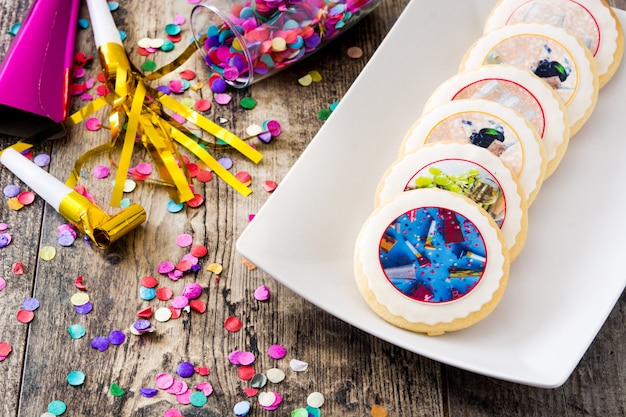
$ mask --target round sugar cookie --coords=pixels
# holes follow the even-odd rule
[[[565,154],[570,138],[570,124],[564,103],[546,83],[528,71],[520,69],[514,66],[502,64],[503,65],[487,65],[463,72],[451,77],[439,86],[427,101],[423,111],[428,112],[441,105],[452,100],[469,99],[483,99],[497,102],[515,110],[530,122],[538,132],[545,146],[547,163],[546,172],[546,178],[554,172]]]
[[[469,144],[453,143],[440,143],[425,146],[404,155],[389,167],[379,184],[375,198],[375,206],[399,193],[416,189],[437,188],[464,195],[478,204],[490,215],[501,230],[505,242],[509,250],[511,262],[518,256],[525,244],[528,225],[528,207],[524,192],[517,178],[502,160],[486,149]]]
[[[447,142],[468,143],[487,149],[499,157],[513,172],[519,179],[529,205],[534,200],[545,178],[546,166],[546,158],[545,147],[536,130],[527,120],[514,110],[494,101],[473,99],[450,101],[421,116],[410,129],[400,146],[401,154],[418,148],[426,144]]]
[[[499,302],[505,289],[509,271],[509,255],[500,230],[490,216],[474,202],[464,196],[439,189],[417,189],[398,194],[379,205],[364,223],[355,242],[354,268],[356,284],[367,303],[382,318],[399,327],[412,331],[436,335],[465,328],[478,322],[492,312]]]
[[[622,27],[614,11],[605,0],[500,0],[492,10],[486,22],[484,31],[488,32],[504,26],[519,23],[544,23],[563,28],[578,38],[590,51],[595,60],[598,71],[600,89],[612,78],[620,64],[623,54],[624,43]]]
[[[476,41],[462,60],[461,71],[491,64],[510,64],[524,70],[530,71],[547,82],[564,102],[569,117],[570,127],[570,135],[574,135],[584,124],[591,114],[597,102],[599,87],[599,79],[595,61],[589,50],[575,37],[562,28],[540,23],[518,23],[496,29],[485,34]]]

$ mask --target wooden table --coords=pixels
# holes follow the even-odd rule
[[[235,162],[234,170],[248,170],[254,178],[251,197],[242,197],[218,178],[195,189],[206,199],[204,205],[173,214],[165,210],[169,197],[163,187],[142,183],[129,197],[144,206],[149,215],[146,225],[104,251],[88,246],[79,238],[71,248],[57,244],[57,228],[65,220],[40,199],[18,211],[8,209],[6,197],[0,198],[0,221],[10,225],[13,243],[0,250],[0,274],[8,283],[0,293],[0,341],[10,342],[14,350],[0,365],[0,416],[41,416],[52,400],[63,400],[68,406],[67,416],[161,416],[170,406],[180,409],[185,416],[232,416],[234,404],[247,398],[243,390],[248,384],[237,377],[237,367],[227,360],[234,349],[256,353],[256,369],[262,372],[276,365],[286,371],[286,380],[268,389],[282,393],[285,401],[273,415],[287,415],[295,408],[305,406],[308,394],[316,390],[324,394],[323,416],[369,416],[373,405],[380,404],[393,416],[626,416],[625,299],[623,295],[570,379],[559,389],[539,389],[502,381],[460,370],[406,351],[353,328],[291,292],[258,269],[248,269],[233,244],[247,224],[249,215],[255,213],[269,196],[261,187],[264,180],[280,182],[323,123],[316,113],[341,99],[409,1],[405,0],[384,0],[379,8],[323,51],[276,76],[242,91],[233,91],[233,102],[225,107],[214,104],[207,117],[227,119],[227,126],[238,134],[270,117],[281,122],[283,133],[269,145],[262,146],[264,161],[257,166],[222,148],[217,156],[230,156]],[[141,276],[157,275],[161,286],[169,286],[179,295],[186,282],[199,282],[204,288],[202,298],[208,306],[203,314],[193,311],[167,323],[155,323],[156,333],[139,337],[128,334],[137,312],[148,305],[165,306],[166,302],[147,302],[138,297]],[[144,37],[165,37],[164,28],[178,13],[187,16],[191,7],[185,0],[124,2],[114,16],[119,27],[127,32],[126,48],[133,63],[146,60],[137,54],[137,41]],[[155,377],[161,373],[174,374],[178,363],[185,361],[210,368],[210,375],[190,378],[190,384],[208,380],[215,390],[202,408],[179,405],[174,396],[161,391],[154,399],[140,395],[140,387],[155,387]],[[106,130],[88,132],[81,124],[71,130],[66,138],[36,146],[35,153],[51,154],[50,173],[64,180],[78,155],[109,139]],[[202,269],[175,282],[157,274],[160,261],[178,261],[189,249],[176,246],[175,237],[184,233],[193,235],[193,243],[208,246],[208,253],[201,261]],[[31,1],[0,0],[0,56],[4,56],[13,37],[5,33],[12,24],[23,19]],[[78,315],[70,303],[77,277],[82,275],[95,309],[88,315]],[[92,338],[107,335],[116,328],[127,332],[127,342],[100,352],[90,347]],[[97,180],[89,175],[83,181],[102,207],[108,208],[111,186],[109,180]],[[30,325],[15,320],[23,300],[35,296],[41,303]],[[90,30],[78,30],[77,50],[96,56]],[[306,88],[296,81],[310,70],[318,70],[325,79]],[[275,342],[287,348],[285,360],[272,360],[265,352]],[[243,329],[228,333],[222,325],[229,316],[241,318]],[[261,302],[252,297],[255,289],[264,284],[272,291],[270,301]],[[88,333],[81,339],[71,340],[67,328],[74,323],[83,325]],[[74,369],[87,375],[84,385],[69,386],[67,376]],[[289,369],[288,360],[294,358],[310,363],[307,371],[297,373]],[[56,256],[48,262],[39,258],[39,251],[47,245],[57,248]],[[255,110],[244,110],[237,103],[248,95],[259,101]],[[1,168],[1,185],[21,184],[7,169]],[[364,58],[349,59],[345,51],[352,46],[362,47]],[[151,56],[159,65],[170,61],[176,52]],[[184,66],[203,74],[202,61],[193,59]],[[224,271],[218,276],[204,268],[211,263],[221,263]],[[17,139],[0,135],[0,149],[11,144]],[[118,397],[110,393],[113,382],[126,392]],[[23,275],[11,271],[15,261],[24,264]],[[250,416],[272,415],[254,405]],[[207,87],[187,95],[197,98],[208,93]],[[107,159],[102,157],[90,161],[87,170]],[[625,8],[625,0],[612,0],[612,5]],[[83,106],[77,99],[73,101],[73,111]],[[100,68],[96,58],[91,75]],[[88,17],[83,4],[80,17]],[[96,115],[106,118],[104,110]]]

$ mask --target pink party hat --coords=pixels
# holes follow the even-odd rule
[[[0,133],[27,139],[44,139],[58,136],[65,132],[61,122],[68,116],[70,95],[69,91],[73,62],[75,37],[80,0],[35,0],[21,26],[7,53],[0,64]]]

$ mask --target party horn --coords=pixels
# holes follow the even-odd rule
[[[40,168],[14,149],[9,148],[4,150],[0,156],[0,162],[4,165],[71,223],[87,236],[100,248],[107,248],[115,241],[140,225],[146,220],[146,212],[139,204],[133,204],[122,210],[117,215],[110,216],[95,204],[79,193],[73,190],[44,170]]]
[[[80,0],[35,0],[2,62],[0,66],[0,133],[22,138],[31,143],[63,136],[66,130],[61,122],[67,118],[69,110],[70,86],[73,64],[75,37]]]

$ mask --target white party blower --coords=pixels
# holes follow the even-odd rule
[[[0,153],[0,162],[19,178],[58,212],[83,233],[89,237],[99,248],[107,248],[113,242],[143,223],[146,219],[146,212],[139,204],[133,204],[113,216],[109,215],[81,194],[70,188],[53,176],[33,163],[24,156],[12,148],[8,148]]]

